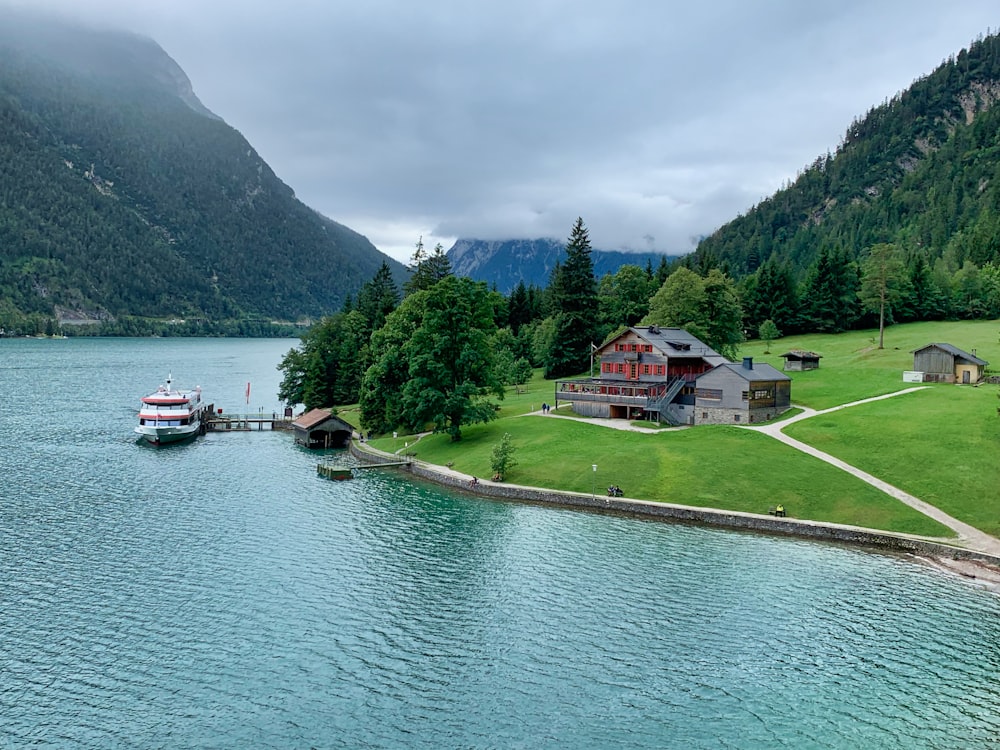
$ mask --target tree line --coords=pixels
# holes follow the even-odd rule
[[[734,360],[747,337],[770,341],[789,333],[838,332],[860,327],[881,329],[896,322],[957,317],[1000,317],[1000,268],[988,261],[981,269],[968,261],[954,278],[943,278],[932,270],[924,255],[883,242],[866,249],[856,261],[850,254],[822,247],[802,282],[796,284],[789,266],[770,259],[738,282],[723,268],[693,256],[657,268],[626,265],[596,280],[593,268],[589,232],[578,218],[567,240],[565,259],[555,265],[547,288],[521,283],[507,296],[469,279],[456,277],[440,244],[429,253],[418,243],[410,265],[411,276],[400,291],[386,263],[341,310],[317,323],[278,365],[284,375],[278,396],[286,402],[313,408],[359,403],[361,428],[376,432],[435,429],[460,439],[462,426],[492,420],[507,387],[525,383],[537,367],[550,379],[590,373],[592,348],[629,325],[656,325],[686,329],[725,356]]]

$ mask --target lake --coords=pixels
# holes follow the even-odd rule
[[[279,410],[277,362],[296,341],[208,339],[2,339],[0,357],[0,747],[509,748],[941,748],[989,746],[1000,736],[1000,597],[909,559],[835,545],[486,500],[411,482],[391,471],[364,471],[354,481],[334,482],[316,477],[318,454],[301,449],[283,432],[212,433],[186,444],[157,449],[138,443],[132,433],[139,399],[172,374],[179,387],[202,386],[206,399],[229,412]]]

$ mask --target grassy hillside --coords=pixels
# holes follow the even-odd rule
[[[877,242],[896,242],[908,252],[920,252],[932,264],[941,257],[952,273],[967,261],[980,265],[1000,260],[997,226],[1000,219],[1000,184],[996,179],[1000,146],[1000,120],[996,82],[1000,77],[1000,37],[993,35],[981,39],[850,125],[835,154],[821,155],[791,184],[716,231],[698,245],[697,256],[726,262],[735,274],[751,273],[769,257],[791,266],[800,277],[816,258],[821,248],[842,248],[854,256]]]
[[[430,435],[413,444],[413,436],[375,440],[375,446],[388,451],[407,448],[423,460],[482,477],[490,476],[490,452],[505,431],[514,437],[519,464],[507,475],[508,482],[581,492],[602,491],[612,483],[620,485],[630,497],[758,513],[783,502],[791,516],[936,537],[950,537],[949,530],[855,478],[764,435],[735,427],[707,426],[647,434],[623,432],[578,421],[524,415],[553,400],[553,385],[536,375],[522,394],[510,393],[494,423],[465,428],[461,443],[451,443],[447,435]],[[789,428],[791,435],[846,460],[989,533],[1000,534],[1000,461],[1000,422],[996,386],[972,387],[933,385],[928,390],[808,419]],[[775,342],[766,356],[763,342],[750,342],[742,353],[781,366],[779,354],[790,348],[808,348],[824,355],[820,370],[793,374],[793,402],[820,409],[912,387],[902,382],[901,371],[912,368],[911,350],[930,342],[945,341],[966,349],[977,348],[981,357],[1000,364],[1000,321],[963,323],[921,323],[891,328],[886,339],[890,348],[880,351],[872,347],[871,332],[791,337]]]
[[[878,330],[845,332],[840,334],[816,334],[786,337],[772,343],[769,355],[763,342],[753,341],[744,345],[742,354],[771,364],[781,370],[784,362],[779,355],[791,349],[804,349],[822,354],[820,370],[789,374],[793,379],[792,399],[794,403],[818,409],[828,408],[852,401],[896,391],[909,386],[902,382],[902,372],[913,368],[912,351],[931,343],[940,342],[949,343],[967,351],[976,349],[980,357],[991,362],[993,367],[1000,371],[1000,321],[954,321],[950,322],[925,322],[894,326],[886,328],[885,349],[877,350]]]
[[[787,434],[840,458],[914,495],[951,515],[992,535],[1000,535],[1000,418],[996,413],[998,388],[994,386],[976,388],[942,385],[908,395],[819,416],[790,426]]]

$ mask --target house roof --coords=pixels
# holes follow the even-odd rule
[[[915,354],[930,348],[935,347],[952,354],[953,356],[961,358],[973,364],[984,366],[988,365],[988,362],[977,357],[976,356],[947,343],[933,343],[912,351],[911,353]]]
[[[768,363],[752,363],[749,369],[744,363],[726,362],[699,376],[699,380],[705,376],[723,369],[727,369],[748,381],[790,381],[791,377],[778,370]]]
[[[780,355],[782,358],[791,359],[819,359],[823,356],[817,353],[805,350],[790,350],[784,354]]]
[[[713,366],[728,362],[728,360],[699,339],[682,328],[671,328],[654,326],[630,327],[604,344],[603,348],[608,346],[628,333],[632,333],[661,351],[669,357],[700,357]]]
[[[292,426],[303,429],[310,429],[325,421],[331,417],[332,413],[330,409],[317,409],[310,410],[293,421]]]

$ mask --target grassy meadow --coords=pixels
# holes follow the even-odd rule
[[[844,460],[914,495],[953,516],[990,534],[1000,536],[1000,418],[996,410],[1000,403],[997,386],[955,386],[940,385],[917,392],[818,416],[789,426],[787,434]]]
[[[618,484],[628,497],[766,514],[769,505],[784,504],[790,516],[931,536],[950,536],[949,530],[850,475],[764,435],[730,426],[709,426],[648,434],[615,430],[578,421],[533,415],[500,420],[463,429],[463,439],[455,444],[444,434],[428,435],[406,449],[422,461],[441,465],[452,464],[456,471],[489,478],[491,449],[505,431],[510,433],[517,448],[517,466],[507,474],[506,482],[603,495],[608,485]],[[373,441],[374,446],[390,450],[396,442],[401,448],[405,439]]]
[[[553,384],[536,373],[530,382],[516,391],[510,388],[494,422],[462,428],[463,439],[455,444],[444,434],[377,439],[372,444],[386,451],[407,450],[421,460],[481,477],[489,477],[491,450],[505,431],[515,440],[517,465],[506,475],[507,482],[571,491],[604,493],[608,485],[618,484],[628,497],[757,513],[781,502],[790,516],[935,537],[951,537],[948,529],[850,475],[759,433],[731,426],[706,426],[641,433],[610,429],[582,421],[528,414],[553,401]],[[998,387],[933,385],[925,390],[804,420],[787,428],[790,435],[860,467],[990,534],[1000,534],[1000,427]],[[782,367],[780,354],[791,349],[809,349],[824,355],[819,370],[793,374],[792,402],[819,410],[913,386],[902,381],[902,371],[912,369],[912,350],[933,342],[946,342],[977,353],[1000,368],[1000,321],[909,324],[886,329],[885,350],[877,350],[877,331],[789,337],[773,342],[767,355],[764,342],[747,342],[741,354]]]
[[[877,349],[878,331],[855,331],[839,334],[816,334],[786,337],[771,343],[769,355],[764,342],[752,341],[743,345],[742,356],[752,356],[757,361],[766,361],[781,370],[784,362],[779,355],[792,349],[802,349],[814,351],[822,355],[819,370],[790,374],[793,378],[792,399],[794,403],[818,409],[824,409],[861,399],[893,392],[911,386],[902,382],[902,371],[913,369],[912,351],[931,343],[950,343],[966,351],[977,349],[979,357],[990,362],[993,368],[1000,371],[1000,321],[958,321],[954,322],[924,322],[888,327],[885,332],[885,349]]]

